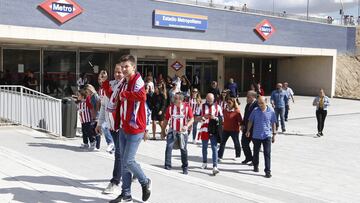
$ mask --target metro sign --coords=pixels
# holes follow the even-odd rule
[[[265,19],[266,20],[264,20],[260,23],[257,25],[255,29],[258,34],[264,39],[262,40],[268,40],[275,32],[276,31],[274,27],[269,21]]]
[[[47,0],[38,6],[41,8],[54,18],[59,22],[62,24],[78,15],[82,13],[83,9],[76,3],[72,0]]]
[[[176,61],[170,66],[176,71],[177,71],[181,69],[182,67],[183,69],[183,65],[178,61]]]

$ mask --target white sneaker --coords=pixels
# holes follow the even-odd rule
[[[84,149],[88,149],[89,147],[89,145],[87,144],[83,144],[83,142],[80,146],[80,148]]]
[[[217,167],[213,167],[213,174],[214,176],[220,172],[218,168]]]
[[[220,163],[224,162],[223,161],[223,159],[219,158],[218,161]]]
[[[110,143],[107,148],[106,151],[110,153],[112,150],[113,152],[114,147],[115,147],[114,143]]]
[[[235,157],[233,160],[237,162],[240,161],[240,157]]]
[[[100,149],[96,148],[94,148],[93,151],[96,152],[100,152]]]
[[[90,144],[89,150],[91,150],[91,151],[95,149],[96,142],[95,141],[91,143]]]
[[[206,169],[207,167],[207,163],[203,163],[201,167],[201,169]]]
[[[114,193],[116,189],[118,189],[119,186],[115,185],[117,184],[109,183],[107,187],[104,189],[103,194],[113,194]]]

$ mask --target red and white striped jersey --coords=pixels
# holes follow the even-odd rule
[[[103,96],[106,96],[105,90],[101,87],[98,91],[98,93],[101,100]]]
[[[217,117],[223,117],[223,112],[221,106],[216,103],[214,103],[211,105],[204,103],[204,105],[203,103],[199,109],[198,107],[198,110],[196,114],[197,115],[201,116],[210,115]],[[202,121],[202,123],[201,127],[199,131],[199,138],[201,138],[203,140],[208,140],[209,138],[208,127],[210,119],[206,119],[205,121]]]
[[[79,114],[81,124],[82,123],[87,123],[92,121],[91,118],[90,108],[89,108],[87,103],[86,100],[84,100],[80,101],[77,105],[77,107]]]
[[[193,113],[192,109],[188,103],[182,103],[179,107],[173,104],[168,107],[165,115],[165,119],[170,121],[169,122],[170,130],[174,131],[181,132],[183,127],[187,125],[188,121],[193,118]]]
[[[220,100],[218,103],[220,106],[222,110],[226,109],[227,105],[226,101]]]
[[[114,131],[118,131],[120,127],[120,105],[119,96],[120,94],[125,88],[126,83],[122,81],[124,81],[124,78],[116,83],[115,84],[116,80],[113,81],[113,85],[115,86],[111,86],[112,92],[107,106],[107,110],[109,113],[110,114],[109,119],[110,129]]]
[[[192,109],[193,113],[196,113],[198,108],[199,108],[201,104],[197,103],[197,102],[196,98],[191,98],[189,102],[190,106]]]

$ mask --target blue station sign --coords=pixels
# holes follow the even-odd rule
[[[159,10],[154,10],[153,21],[153,25],[157,27],[165,27],[182,29],[186,29],[202,31],[206,31],[208,27],[208,18],[207,16],[191,14]]]

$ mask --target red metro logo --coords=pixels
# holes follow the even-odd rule
[[[76,3],[72,0],[47,0],[38,6],[41,8],[54,18],[59,22],[62,24],[78,15],[82,13],[83,9]]]
[[[178,61],[176,61],[170,66],[176,71],[177,71],[181,69],[182,67],[183,69],[183,65]]]
[[[273,25],[267,20],[266,19],[262,21],[262,22],[257,25],[255,29],[258,34],[264,39],[262,40],[267,40],[275,33],[275,29]]]

